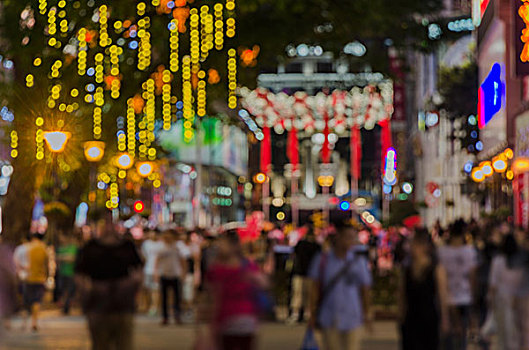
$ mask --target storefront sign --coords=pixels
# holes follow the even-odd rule
[[[478,92],[478,124],[480,129],[483,129],[497,113],[501,110],[504,91],[504,84],[501,79],[501,66],[499,63],[495,63],[486,79],[481,85]]]

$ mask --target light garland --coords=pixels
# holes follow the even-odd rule
[[[59,24],[60,28],[60,30],[63,36],[68,32],[69,28],[68,24],[68,20],[66,18],[66,11],[64,10],[65,6],[66,6],[66,1],[64,0],[60,0],[58,3],[58,7],[64,9],[62,10],[60,11],[58,15],[61,20]]]
[[[170,56],[169,63],[170,71],[177,72],[179,68],[179,37],[178,24],[178,20],[174,19],[169,23],[170,37]]]
[[[18,134],[16,130],[12,130],[10,134],[10,140],[11,150],[10,154],[13,159],[16,158],[17,158],[18,154],[18,149],[17,151],[18,145]]]
[[[119,77],[120,73],[119,62],[119,56],[123,53],[123,49],[116,45],[112,45],[109,50],[110,53],[111,71],[110,70],[111,77],[108,78],[111,79],[110,87],[111,91],[111,97],[115,99],[119,98],[120,95],[121,81]]]
[[[104,65],[103,67],[104,55],[101,53],[97,53],[94,58],[95,62],[95,82],[99,84],[103,83],[104,81]]]
[[[237,96],[236,92],[237,88],[237,63],[236,57],[237,53],[235,49],[231,48],[228,52],[228,107],[231,109],[235,109],[237,106]]]
[[[232,38],[235,36],[236,32],[235,10],[235,1],[233,0],[227,0],[226,3],[226,10],[230,12],[226,21],[226,35],[228,38]]]
[[[50,76],[51,74],[51,78],[58,78],[60,74],[60,69],[62,66],[63,65],[61,60],[56,60],[52,66]]]
[[[214,23],[215,31],[214,38],[215,48],[219,51],[223,49],[224,41],[224,31],[223,10],[223,6],[220,2],[214,5],[215,25]]]
[[[150,26],[150,17],[144,17],[138,21],[138,33],[137,35],[140,40],[139,50],[138,51],[138,63],[137,68],[141,71],[146,70],[151,64],[151,48],[150,37],[151,35],[148,29]]]
[[[162,94],[163,108],[162,106],[163,126],[163,130],[170,130],[171,128],[172,117],[171,112],[171,82],[172,78],[170,70],[164,70],[162,79],[163,81]]]
[[[130,97],[127,101],[127,149],[130,156],[133,157],[135,156],[136,148],[136,118],[134,109],[133,105],[133,101]]]
[[[213,16],[209,12],[209,7],[205,5],[201,7],[200,17],[201,25],[201,32],[200,61],[203,62],[207,59],[210,50],[214,49],[214,27]]]
[[[45,15],[47,11],[47,1],[45,0],[39,0],[39,12],[41,15]]]
[[[34,86],[34,76],[31,74],[27,74],[26,77],[26,85],[29,89],[30,88]]]
[[[119,204],[119,190],[118,185],[115,181],[110,184],[109,194],[110,196],[110,200],[106,202],[106,207],[109,209],[114,209],[118,208]]]
[[[77,38],[79,45],[78,57],[77,59],[78,75],[82,76],[86,74],[87,62],[87,52],[88,48],[86,38],[87,31],[86,28],[81,28],[78,33]]]
[[[102,109],[99,107],[95,107],[93,111],[93,135],[96,140],[100,139],[101,137],[102,127],[101,129],[102,121]]]
[[[201,70],[200,72],[199,70],[198,76],[199,80],[197,88],[197,115],[200,117],[204,117],[206,114],[206,107],[207,102],[206,95],[206,83],[205,79],[206,75],[205,71]]]
[[[182,62],[182,78],[183,82],[182,86],[183,100],[183,109],[184,121],[183,125],[184,133],[184,142],[190,143],[194,137],[194,132],[193,127],[194,121],[193,98],[192,94],[191,71],[191,58],[188,56],[184,56]]]
[[[48,45],[52,47],[56,47],[59,42],[56,40],[55,35],[57,31],[56,24],[56,8],[52,7],[48,12],[48,34],[50,37],[48,40]]]
[[[393,112],[393,86],[391,82],[387,81],[374,85],[369,85],[362,88],[356,87],[349,91],[334,90],[329,96],[321,92],[312,97],[304,92],[297,92],[292,96],[282,93],[275,94],[263,88],[252,90],[245,88],[239,89],[242,106],[248,110],[252,115],[256,116],[256,121],[260,127],[273,127],[278,132],[291,129],[293,116],[296,121],[296,128],[311,133],[316,130],[321,132],[325,127],[324,116],[326,108],[330,116],[329,127],[339,134],[353,126],[363,127],[369,130],[379,123],[390,118]]]
[[[190,47],[191,67],[191,71],[193,75],[197,74],[200,68],[199,64],[200,56],[200,38],[199,33],[200,35],[199,28],[199,17],[197,9],[194,8],[190,10]]]
[[[37,127],[35,138],[36,144],[36,152],[35,156],[37,160],[41,160],[44,159],[44,137],[42,127],[44,123],[44,119],[41,117],[37,117],[35,120],[35,124]]]

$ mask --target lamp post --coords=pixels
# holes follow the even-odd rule
[[[63,152],[65,148],[67,143],[71,136],[71,132],[57,131],[51,131],[49,132],[44,132],[43,137],[49,150],[53,154],[52,173],[52,177],[54,182],[53,195],[53,201],[57,202],[60,192],[60,186],[57,171],[57,155]],[[56,231],[56,226],[54,220],[51,220],[52,225],[51,226],[50,234],[48,237],[49,241],[53,242]]]
[[[84,152],[86,160],[90,163],[90,195],[89,193],[90,208],[95,212],[97,209],[97,186],[96,182],[97,168],[96,163],[100,161],[103,158],[105,149],[105,143],[101,141],[88,141],[84,143]]]
[[[133,157],[129,154],[125,152],[118,155],[115,160],[115,164],[120,170],[125,171],[129,169],[134,165],[134,161]],[[124,203],[126,199],[126,193],[124,190],[125,185],[124,187],[123,179],[121,179],[118,175],[119,181],[119,188],[120,194],[119,207],[122,208],[122,203]]]

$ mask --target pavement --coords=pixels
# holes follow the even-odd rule
[[[58,350],[66,349],[78,350],[91,348],[84,318],[79,315],[67,317],[52,313],[45,316],[41,321],[39,333],[32,333],[28,330],[22,331],[22,323],[20,319],[14,319],[11,323],[11,330],[0,336],[1,342],[0,349],[4,350],[35,349]],[[197,332],[197,327],[189,325],[160,327],[158,317],[136,316],[135,333],[135,345],[137,350],[192,349]],[[259,336],[259,350],[298,350],[301,344],[305,329],[303,325],[289,326],[279,323],[267,323],[262,325]],[[376,322],[373,335],[363,335],[362,350],[398,350],[398,338],[395,325],[391,322]]]

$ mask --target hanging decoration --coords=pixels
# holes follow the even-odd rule
[[[264,88],[253,90],[244,87],[238,90],[243,108],[247,109],[255,118],[260,127],[268,126],[273,128],[276,132],[281,133],[291,128],[294,122],[297,129],[308,133],[323,132],[326,126],[324,114],[328,114],[329,120],[327,125],[329,129],[338,134],[342,134],[355,125],[369,130],[374,128],[376,124],[390,119],[393,112],[393,86],[391,81],[385,81],[375,85],[369,85],[362,88],[354,87],[350,91],[336,90],[328,95],[321,92],[313,96],[301,91],[297,92],[293,95],[288,95],[284,93],[274,93]],[[296,118],[292,120],[292,112]]]
[[[269,172],[271,163],[271,131],[269,127],[265,126],[262,131],[264,136],[261,142],[260,147],[261,147],[260,152],[260,156],[261,164],[260,168],[262,173],[266,174]]]
[[[361,137],[360,128],[357,126],[353,126],[351,129],[351,135],[350,139],[351,143],[350,147],[351,155],[351,173],[354,179],[358,181],[361,177],[361,166],[362,154]]]

